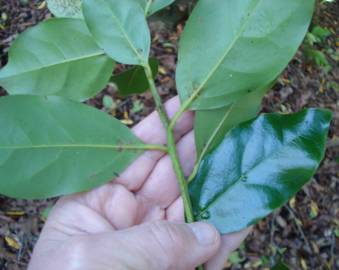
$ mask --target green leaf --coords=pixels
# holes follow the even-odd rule
[[[268,90],[272,85],[265,87],[247,94],[240,98],[239,100],[228,106],[223,108],[211,110],[204,110],[196,111],[194,128],[196,145],[198,155],[203,154],[216,147],[222,140],[228,131],[235,126],[245,121],[248,121],[256,116],[260,108],[263,97]]]
[[[311,20],[314,4],[314,0],[231,0],[226,1],[214,0],[199,0],[185,28],[180,44],[177,74],[177,85],[181,100],[188,103],[191,109],[210,109],[224,107],[240,97],[249,90],[261,88],[274,80],[285,67],[296,52],[306,33]]]
[[[233,129],[226,135],[222,143],[202,160],[196,177],[189,186],[190,193],[196,220],[204,220],[213,224],[222,233],[228,233],[240,230],[253,224],[287,202],[311,177],[315,172],[324,155],[324,150],[331,117],[331,112],[319,109],[310,109],[291,115],[269,114],[263,115],[252,121],[244,123]]]
[[[310,48],[306,48],[305,51],[305,55],[311,60],[319,67],[324,67],[325,71],[328,72],[332,69],[332,67],[328,61],[326,55],[321,51],[316,49]]]
[[[145,12],[145,16],[149,16],[166,7],[173,3],[176,0],[138,0]]]
[[[150,33],[143,10],[137,1],[133,0],[83,0],[83,9],[84,17],[90,31],[96,40],[100,47],[104,49],[107,54],[117,61],[125,64],[138,65],[143,65],[148,62],[150,47]]]
[[[311,33],[317,38],[316,42],[323,42],[328,37],[332,34],[330,30],[317,25],[313,28]]]
[[[235,251],[231,253],[228,258],[229,263],[233,264],[231,265],[238,264],[244,261],[245,259],[241,257],[239,252],[237,251]]]
[[[113,179],[142,153],[141,148],[142,142],[132,134],[130,130],[119,121],[100,111],[83,104],[58,97],[19,96],[0,97],[0,125],[1,129],[0,138],[0,193],[14,198],[38,199],[51,197],[89,190]]]
[[[11,94],[52,95],[62,96],[76,100],[84,100],[93,96],[103,89],[109,80],[114,67],[114,63],[109,57],[105,56],[103,51],[97,46],[82,19],[57,18],[48,20],[32,28],[20,35],[18,39],[14,42],[9,52],[9,62],[6,67],[1,70],[0,75],[0,84]]]
[[[276,264],[276,265],[271,268],[271,270],[290,270],[290,269],[282,260],[280,261]]]
[[[81,1],[82,0],[47,0],[47,4],[48,8],[54,16],[59,17],[65,17],[82,18]]]
[[[139,66],[135,66],[130,69],[114,76],[110,80],[117,85],[118,89],[120,95],[125,96],[133,94],[140,94],[146,92],[149,88],[148,81],[143,67]],[[151,67],[153,76],[155,78],[158,72],[158,68],[159,64],[158,60],[155,58],[150,58],[149,63]]]

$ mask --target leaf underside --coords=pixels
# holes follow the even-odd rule
[[[229,0],[225,1],[215,0],[200,0],[195,7],[187,23],[180,42],[178,64],[176,77],[178,91],[182,102],[193,101],[190,108],[196,110],[221,108],[226,106],[250,90],[260,88],[268,84],[276,78],[286,66],[297,50],[305,35],[311,20],[314,6],[314,0],[241,0]]]
[[[98,47],[88,31],[86,26],[82,19],[58,18],[48,20],[32,28],[20,35],[18,39],[12,45],[9,52],[9,62],[6,67],[1,70],[0,75],[0,83],[10,94],[51,95],[63,96],[75,100],[81,101],[94,96],[105,87],[112,73],[114,66],[114,62],[109,57],[105,56],[103,51]]]
[[[30,199],[40,199],[75,193],[92,189],[114,178],[142,153],[142,151],[132,150],[123,150],[126,145],[133,146],[143,144],[131,132],[128,128],[115,119],[98,110],[82,104],[58,97],[18,96],[4,96],[0,100],[0,158],[0,193],[10,197]]]
[[[144,12],[139,3],[134,0],[83,0],[83,12],[86,23],[91,33],[101,48],[111,57],[115,60],[121,63],[133,65],[142,65],[148,62],[151,38]]]
[[[47,0],[48,9],[49,9],[54,16],[59,17],[81,18],[82,18],[81,4],[81,0]]]
[[[83,18],[81,6],[82,4],[82,0],[47,0],[48,8],[54,16],[58,17],[77,18]],[[162,9],[168,6],[174,2],[174,0],[137,0],[145,11],[145,16],[150,16]],[[150,2],[149,8],[146,12],[146,7]]]
[[[265,87],[254,91],[245,95],[232,104],[222,108],[211,110],[202,110],[196,111],[194,127],[196,147],[198,156],[204,152],[207,152],[217,146],[222,140],[228,131],[235,126],[241,123],[256,117],[261,105],[262,99],[266,92],[270,89],[271,84],[269,87]]]
[[[253,224],[287,202],[311,177],[315,172],[324,155],[325,144],[331,118],[331,113],[325,110],[317,109],[310,109],[291,115],[269,114],[263,115],[252,121],[244,123],[233,129],[228,133],[220,145],[203,159],[196,177],[191,183],[189,188],[196,220],[204,220],[216,226],[221,233],[228,233],[238,231]]]

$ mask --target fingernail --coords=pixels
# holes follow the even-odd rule
[[[217,240],[218,237],[217,232],[212,226],[206,223],[200,222],[199,223],[195,223],[189,224],[190,227],[196,238],[201,245],[209,245],[214,244]]]

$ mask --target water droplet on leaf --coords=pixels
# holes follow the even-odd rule
[[[248,178],[248,176],[246,175],[242,175],[240,179],[242,182],[246,182]]]
[[[210,214],[209,211],[206,211],[200,214],[202,215],[200,216],[202,220],[203,219],[209,219],[210,218]]]

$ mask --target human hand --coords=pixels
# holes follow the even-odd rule
[[[205,223],[184,224],[184,211],[179,189],[169,156],[157,151],[147,151],[140,157],[117,179],[113,182],[88,192],[64,197],[59,200],[51,212],[32,255],[28,270],[74,270],[78,269],[85,270],[139,269],[156,270],[161,269],[190,270],[204,263],[207,270],[217,270],[222,269],[226,259],[231,252],[238,247],[249,232],[249,229],[236,233],[220,237],[214,227]],[[193,127],[193,113],[187,111],[178,122],[175,132],[178,152],[185,174],[189,175],[193,168],[195,157],[195,151]],[[140,123],[133,130],[136,135],[146,143],[155,144],[166,144],[166,133],[157,114],[153,113]],[[166,107],[169,117],[173,116],[179,106],[179,99],[175,98],[166,103]]]

